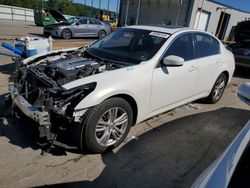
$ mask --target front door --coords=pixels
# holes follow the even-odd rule
[[[172,55],[182,57],[185,61],[183,66],[169,67],[163,65],[159,66],[153,70],[152,86],[151,99],[151,113],[162,109],[175,104],[176,103],[180,103],[186,99],[191,98],[194,94],[197,79],[198,71],[198,62],[195,57],[192,34],[183,34],[178,37],[175,40],[169,47],[165,54],[164,54],[163,58]]]

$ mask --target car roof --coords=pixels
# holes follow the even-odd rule
[[[187,30],[190,28],[183,27],[179,27],[168,25],[135,25],[131,26],[128,26],[128,28],[142,29],[146,30],[150,30],[160,32],[169,33],[167,34],[172,34],[179,31]]]
[[[78,19],[96,19],[94,18],[93,18],[85,16],[74,16]]]

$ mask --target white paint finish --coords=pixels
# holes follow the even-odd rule
[[[197,60],[193,60],[185,62],[183,66],[175,67],[160,67],[153,70],[152,82],[151,103],[150,108],[152,113],[157,110],[164,108],[172,104],[180,101],[184,99],[189,98],[194,94],[198,73],[198,65]]]
[[[214,63],[215,59],[212,57],[203,58],[185,62],[182,67],[164,67],[165,70],[156,67],[166,49],[170,44],[179,35],[188,32],[194,32],[195,30],[182,29],[172,30],[166,28],[139,26],[135,26],[131,28],[146,29],[154,31],[157,29],[158,32],[173,33],[167,40],[153,58],[138,65],[122,68],[93,75],[73,81],[64,85],[63,88],[67,90],[93,82],[97,83],[95,90],[85,97],[75,108],[76,111],[94,106],[99,104],[108,98],[120,94],[125,94],[131,96],[136,102],[138,109],[137,123],[138,123],[155,115],[172,109],[178,106],[182,105],[200,98],[208,96],[213,84],[221,72],[225,70],[229,72],[230,80],[234,70],[234,59],[232,54],[221,45],[221,54],[219,57],[220,63],[216,67]],[[205,65],[207,64],[204,70],[204,73],[199,74],[199,69],[201,64]],[[39,56],[37,56],[24,60],[24,63],[27,63]],[[212,63],[206,63],[210,60]]]

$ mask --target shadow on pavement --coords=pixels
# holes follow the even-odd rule
[[[234,74],[234,77],[248,79],[250,79],[250,68],[244,67],[236,66]]]
[[[0,73],[4,74],[8,74],[9,75],[13,74],[15,70],[15,65],[16,67],[15,63],[12,62],[12,63],[1,65],[0,66]]]
[[[122,147],[117,153],[109,152],[101,155],[106,166],[98,178],[91,181],[70,182],[44,186],[42,187],[109,187],[107,188],[117,187],[190,187],[192,183],[202,171],[206,169],[226,148],[246,123],[250,117],[250,111],[232,108],[223,108],[218,110],[209,112],[202,113],[184,117],[164,124],[140,136],[136,139],[131,141]]]

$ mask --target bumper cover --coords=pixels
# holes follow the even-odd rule
[[[9,92],[10,90],[12,100],[15,105],[27,116],[35,121],[39,123],[39,125],[44,126],[50,127],[50,117],[49,113],[45,111],[41,111],[35,107],[30,104],[23,96],[19,94],[14,84],[15,83],[10,83],[9,86]]]

